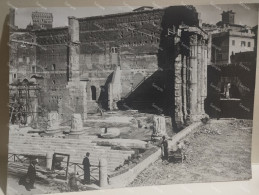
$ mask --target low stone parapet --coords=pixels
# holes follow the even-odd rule
[[[117,188],[124,187],[128,186],[131,182],[133,182],[136,177],[145,169],[152,163],[159,159],[160,155],[161,157],[161,152],[162,151],[158,150],[152,154],[142,161],[132,168],[125,172],[119,175],[114,176],[109,179],[110,188]],[[189,126],[184,129],[177,134],[170,140],[168,142],[169,146],[169,150],[179,141],[189,134],[192,131],[202,124],[201,122],[196,122]]]
[[[133,149],[146,149],[147,147],[147,142],[139,140],[131,139],[101,139],[97,139],[93,141],[93,143],[97,143],[99,145],[111,146],[124,148]]]

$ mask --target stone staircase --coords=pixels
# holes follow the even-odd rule
[[[84,139],[70,139],[47,137],[35,137],[27,136],[11,135],[9,142],[9,153],[21,154],[34,155],[45,156],[47,152],[70,154],[70,162],[77,163],[81,164],[86,153],[86,152],[90,152],[90,164],[97,166],[99,162],[99,159],[104,158],[107,160],[108,166],[108,174],[112,173],[117,166],[123,165],[124,161],[130,157],[135,152],[132,150],[115,150],[108,146],[99,146],[92,141],[97,139],[96,136],[84,136]],[[95,178],[99,179],[99,172],[97,168],[92,174]],[[77,171],[80,175],[84,172],[77,166]],[[73,173],[74,167],[70,167],[68,171]]]

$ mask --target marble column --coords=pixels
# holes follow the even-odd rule
[[[212,36],[210,33],[208,36],[207,52],[207,64],[211,64],[211,57],[212,53],[211,55],[212,45]]]
[[[156,140],[160,140],[162,136],[167,136],[166,129],[166,124],[165,117],[163,116],[154,116],[153,121],[153,132],[151,138],[152,136],[152,139]]]
[[[206,45],[206,41],[204,41],[203,50],[204,61],[202,62],[204,62],[203,65],[203,75],[204,73],[203,82],[202,97],[202,109],[203,113],[205,113],[204,102],[207,96],[207,73],[208,59],[209,61],[208,54],[208,46]]]
[[[69,68],[71,73],[70,78],[71,80],[75,80],[79,79],[79,56],[80,52],[79,37],[79,21],[74,17],[68,17],[69,29],[70,38],[69,49]]]
[[[186,59],[186,99],[187,109],[186,107],[187,111],[187,117],[185,118],[189,119],[190,117],[190,56],[187,56]]]
[[[182,77],[181,73],[182,69],[182,63],[181,56],[180,54],[176,57],[175,61],[174,65],[175,65],[175,84],[175,118],[176,124],[180,124],[179,125],[183,124],[183,115],[182,92]]]
[[[45,133],[49,134],[53,134],[60,133],[62,130],[62,128],[60,128],[59,123],[60,125],[60,121],[58,112],[54,111],[50,111],[52,112],[48,113],[48,117],[47,130],[46,128]]]
[[[69,70],[70,74],[69,77],[69,81],[66,87],[68,89],[68,93],[70,102],[68,106],[70,107],[71,116],[71,118],[74,113],[81,114],[83,120],[86,120],[87,116],[87,95],[86,88],[87,82],[85,81],[81,81],[80,78],[80,65],[79,60],[80,52],[79,31],[79,22],[77,18],[73,17],[69,17],[69,32],[70,36],[69,51]]]
[[[82,107],[83,105],[82,119],[85,121],[87,118],[87,109],[88,111],[87,106],[87,82],[85,81],[81,81],[80,83],[82,99],[82,105],[83,103]]]
[[[190,62],[190,90],[190,116],[191,120],[195,120],[195,115],[197,115],[197,102],[198,104],[197,97],[197,88],[198,90],[197,81],[197,43],[197,35],[192,35],[190,38],[190,58],[189,56]]]
[[[187,104],[187,67],[186,58],[187,60],[186,56],[183,56],[182,59],[182,94],[183,110],[183,120],[186,121],[188,113],[187,112],[188,105]]]
[[[197,47],[197,99],[197,114],[200,115],[201,115],[202,109],[202,95],[203,79],[203,52],[202,43],[202,39],[203,38],[199,37]]]

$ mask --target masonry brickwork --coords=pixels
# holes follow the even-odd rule
[[[50,110],[57,110],[67,120],[72,113],[81,113],[85,120],[88,113],[96,113],[98,106],[108,110],[119,109],[137,109],[141,111],[160,113],[172,116],[175,126],[180,126],[189,121],[194,121],[204,116],[204,100],[207,95],[207,76],[206,71],[209,48],[209,36],[199,27],[200,23],[199,15],[193,7],[178,6],[162,9],[155,9],[141,10],[125,13],[83,18],[68,17],[68,27],[34,30],[28,30],[24,33],[31,34],[36,37],[36,46],[34,50],[36,69],[35,77],[43,90],[43,96],[42,104]],[[19,32],[19,28],[15,33]]]

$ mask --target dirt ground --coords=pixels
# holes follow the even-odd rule
[[[36,182],[35,185],[35,189],[30,190],[32,191],[27,191],[25,187],[23,185],[19,185],[18,182],[19,182],[19,178],[10,176],[8,176],[8,180],[7,193],[9,195],[27,195],[40,194],[59,193],[60,191],[55,188],[57,187],[52,187],[48,185]]]
[[[179,162],[170,162],[159,160],[142,172],[129,186],[140,186],[159,185],[183,183],[219,181],[242,180],[246,180],[251,178],[251,156],[252,121],[248,120],[213,120],[194,131],[184,139],[189,143],[185,152],[187,157],[183,163]]]
[[[70,192],[67,188],[67,182],[54,182],[46,183],[46,181],[43,181],[39,179],[36,179],[36,181],[34,185],[35,189],[31,189],[31,191],[27,191],[24,185],[19,185],[19,178],[16,176],[10,176],[9,174],[8,179],[7,194],[10,195],[24,195],[43,194],[49,194],[65,192]],[[78,187],[81,189],[78,191],[82,191],[95,190],[98,188],[95,184],[84,185],[80,184]]]

